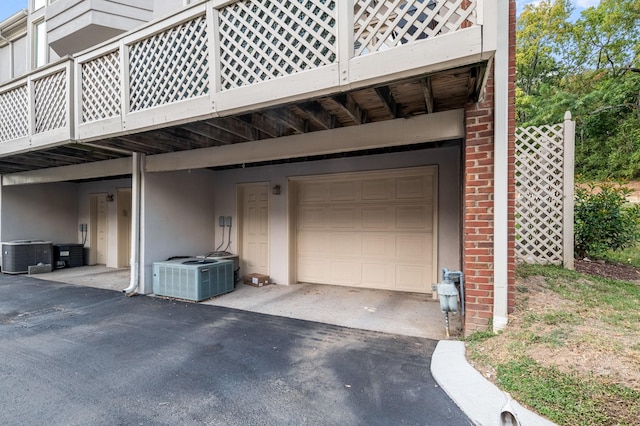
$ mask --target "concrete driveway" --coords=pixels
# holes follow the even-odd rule
[[[470,424],[469,420],[435,383],[429,369],[432,352],[437,342],[429,339],[386,334],[211,306],[144,297],[129,298],[112,291],[37,280],[29,277],[0,275],[0,424],[107,424],[334,425],[338,424],[355,425],[459,425]]]

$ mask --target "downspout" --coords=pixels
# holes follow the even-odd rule
[[[141,184],[142,154],[134,152],[132,155],[132,194],[131,229],[131,255],[130,264],[131,272],[130,285],[122,291],[128,296],[134,296],[139,288],[140,266],[140,226]]]
[[[508,122],[509,106],[508,98],[509,78],[509,26],[510,0],[497,0],[497,46],[494,64],[495,69],[494,82],[494,121],[494,240],[494,289],[493,328],[496,332],[506,327],[508,320],[508,232]]]

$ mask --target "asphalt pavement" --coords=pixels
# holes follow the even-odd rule
[[[0,424],[59,425],[117,424],[304,425],[467,425],[472,423],[437,384],[430,372],[431,357],[437,344],[435,340],[374,332],[226,308],[140,296],[128,297],[113,291],[38,280],[25,276],[0,276]]]

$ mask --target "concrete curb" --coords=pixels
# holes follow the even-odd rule
[[[501,414],[508,404],[511,411],[516,417],[520,426],[551,426],[555,424],[523,407],[486,379],[466,361],[464,343],[459,341],[444,341],[439,342],[432,356],[431,371],[433,376],[440,386],[449,396],[464,412],[474,424],[484,426],[503,425],[500,419]]]

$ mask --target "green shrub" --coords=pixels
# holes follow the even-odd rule
[[[575,254],[581,258],[587,256],[599,258],[608,250],[618,250],[623,249],[640,241],[640,206],[627,204],[627,197],[632,191],[622,185],[607,182],[598,185],[590,184],[585,187],[577,187],[575,201]]]

